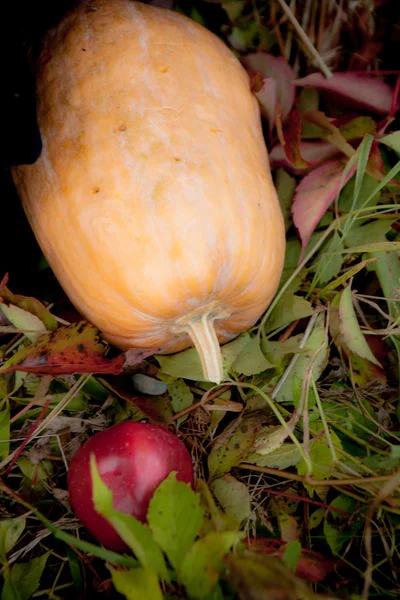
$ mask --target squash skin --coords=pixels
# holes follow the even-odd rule
[[[45,38],[37,66],[38,119],[43,145],[42,154],[35,164],[13,167],[12,176],[34,233],[56,277],[81,314],[100,329],[107,340],[121,348],[140,347],[168,354],[192,345],[186,331],[177,327],[177,321],[194,313],[211,312],[219,343],[224,343],[256,323],[276,292],[283,266],[285,243],[283,219],[271,176],[257,101],[251,92],[247,74],[234,55],[214,34],[178,13],[126,0],[95,0],[95,11],[82,2]]]

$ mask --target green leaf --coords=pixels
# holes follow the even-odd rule
[[[317,110],[319,105],[319,93],[317,89],[311,88],[302,88],[297,100],[298,105],[301,113],[304,114],[309,112],[313,110]]]
[[[283,443],[280,447],[265,455],[254,453],[250,454],[246,459],[246,462],[260,466],[282,469],[297,465],[300,460],[301,460],[302,456],[300,449],[292,443]]]
[[[286,426],[282,425],[266,426],[261,429],[254,444],[254,449],[257,454],[262,455],[267,455],[280,448],[289,435],[292,433],[294,427],[291,422],[287,422]]]
[[[257,416],[250,416],[245,418],[240,417],[218,437],[208,457],[208,462],[209,474],[211,479],[221,476],[230,471],[231,468],[247,458],[247,456],[253,447],[257,435],[261,427],[260,418]]]
[[[321,312],[318,316],[313,329],[302,351],[288,376],[279,390],[275,398],[277,402],[291,402],[297,405],[298,401],[293,392],[295,387],[299,386],[301,392],[301,386],[305,378],[307,371],[312,368],[312,374],[315,381],[317,381],[325,367],[328,356],[328,341],[325,332],[325,315]]]
[[[292,223],[291,212],[291,208],[296,186],[296,179],[293,177],[282,168],[278,168],[276,172],[276,177],[275,186],[284,218],[285,224],[285,229],[287,232]]]
[[[119,593],[124,595],[127,600],[162,600],[163,596],[158,579],[157,574],[153,569],[149,568],[138,567],[138,568],[123,571],[110,568],[111,573],[114,586]]]
[[[23,517],[19,517],[14,519],[4,519],[0,520],[0,556],[4,557],[16,544],[18,540],[24,531],[26,524],[26,519]]]
[[[188,594],[194,600],[209,600],[211,594],[218,581],[220,574],[224,555],[228,553],[232,546],[244,536],[242,532],[211,532],[194,543],[190,551],[186,556],[179,574],[179,578],[181,582],[185,587]]]
[[[314,311],[310,303],[302,297],[294,295],[292,293],[285,292],[266,323],[265,332],[268,333],[282,327],[284,327],[295,321],[312,315]]]
[[[26,336],[31,342],[35,342],[38,337],[46,332],[46,328],[43,322],[38,317],[23,309],[12,304],[8,305],[1,302],[0,308],[8,320],[17,328],[22,330]]]
[[[339,306],[339,329],[344,342],[350,351],[368,360],[377,366],[381,366],[379,362],[375,357],[372,352],[360,328],[353,305],[351,290],[350,286],[348,286],[341,292],[341,296]]]
[[[376,220],[368,224],[352,228],[346,236],[345,242],[347,247],[366,245],[373,243],[387,242],[386,235],[391,229],[391,225],[397,219],[384,220]]]
[[[332,468],[334,465],[334,459],[326,437],[326,433],[320,435],[323,430],[323,423],[313,423],[313,429],[317,436],[311,440],[309,447],[309,454],[313,469],[312,472],[313,478],[320,480],[329,479],[332,474]],[[302,459],[297,465],[297,471],[299,475],[303,476],[307,474],[307,467],[306,462]],[[336,448],[342,448],[340,440],[334,431],[330,431],[330,437],[333,444]],[[311,486],[305,485],[309,491],[311,496],[313,495]]]
[[[394,150],[398,153],[400,153],[400,131],[397,131],[393,133],[379,139],[379,142],[383,143],[388,146]]]
[[[237,358],[250,340],[250,335],[248,332],[244,332],[231,342],[222,346],[221,349],[222,358],[223,362],[224,372],[227,375],[232,371],[232,367]]]
[[[169,382],[167,380],[166,382],[169,394],[171,398],[171,402],[174,413],[177,413],[193,404],[194,398],[192,393],[189,388],[183,380],[184,379],[175,379]]]
[[[203,372],[199,356],[195,348],[191,348],[177,354],[169,356],[155,355],[156,359],[160,365],[161,369],[161,374],[169,375],[175,378],[181,378],[199,381],[205,381]],[[233,363],[240,353],[242,349],[250,339],[250,335],[246,331],[231,342],[222,346],[221,351],[225,378],[227,377]]]
[[[369,401],[360,399],[355,407],[343,403],[335,401],[330,402],[326,401],[322,404],[324,412],[329,424],[333,425],[337,424],[349,431],[366,440],[369,440],[373,434],[377,432],[378,428],[377,420],[377,416]]]
[[[356,275],[361,270],[377,260],[376,258],[371,258],[359,262],[351,268],[346,271],[339,277],[329,283],[319,294],[321,298],[325,297],[328,293],[339,287],[348,280]]]
[[[301,333],[300,335],[293,336],[284,341],[280,342],[276,342],[267,340],[263,340],[262,344],[263,350],[266,356],[268,361],[272,363],[275,366],[280,366],[282,362],[284,357],[290,354],[295,354],[302,351],[299,347],[302,337]]]
[[[14,294],[10,291],[4,283],[0,285],[0,298],[8,305],[14,305],[36,316],[44,325],[47,330],[54,330],[58,328],[58,323],[56,319],[40,301],[35,298]]]
[[[189,485],[177,480],[174,471],[158,487],[150,502],[147,518],[150,529],[156,542],[166,554],[173,568],[178,571],[185,556],[194,542],[202,524],[204,512],[200,505],[200,496],[193,491]]]
[[[291,571],[296,572],[298,564],[301,554],[302,550],[300,542],[296,539],[290,541],[287,545],[284,553],[282,559],[286,565]]]
[[[355,500],[341,493],[331,502],[330,506],[345,512],[347,516],[333,511],[328,514],[324,522],[324,534],[333,554],[337,555],[345,542],[351,539],[361,526],[362,528],[363,520],[359,518],[353,518],[357,508],[357,504]]]
[[[222,7],[227,14],[231,23],[235,23],[235,22],[241,15],[243,10],[246,6],[246,0],[238,0],[230,1],[232,0],[227,0],[227,2],[222,3]]]
[[[391,316],[395,318],[399,317],[400,313],[400,304],[398,300],[396,300],[400,286],[400,257],[399,252],[390,252],[386,253],[373,253],[371,256],[376,259],[376,262],[369,266],[369,270],[375,271],[382,289],[384,295],[387,300],[388,310]]]
[[[8,384],[6,379],[5,376],[0,374],[0,400],[4,399],[8,394]]]
[[[267,369],[274,367],[265,357],[260,347],[260,339],[256,336],[251,338],[242,349],[238,356],[232,364],[232,370],[239,374],[243,374],[247,376],[258,374]]]
[[[320,507],[311,514],[309,518],[309,522],[308,524],[310,529],[313,529],[317,527],[321,524],[325,517],[326,510],[322,507]]]
[[[279,558],[256,553],[237,554],[231,553],[223,560],[227,567],[227,579],[236,591],[240,600],[310,600],[318,598],[302,579],[298,578]]]
[[[74,587],[75,592],[81,597],[84,592],[84,583],[82,575],[81,561],[79,555],[69,546],[67,544],[65,548],[68,561],[69,570]]]
[[[214,480],[210,485],[212,491],[223,509],[233,520],[237,527],[249,518],[251,513],[251,498],[247,486],[228,473],[221,478]]]
[[[168,581],[169,577],[163,554],[153,538],[150,530],[147,526],[136,520],[133,516],[124,514],[114,509],[112,503],[112,493],[102,480],[98,472],[94,453],[90,458],[90,462],[93,491],[93,499],[95,510],[105,518],[113,527],[124,541],[134,553],[143,567],[147,568],[154,569],[161,578]]]
[[[53,463],[48,460],[43,460],[36,464],[32,463],[27,456],[20,456],[16,462],[21,471],[25,477],[27,477],[30,481],[34,481],[38,483],[46,480],[53,475],[54,470]]]
[[[346,185],[341,192],[338,206],[340,211],[345,212],[355,211],[362,206],[374,206],[379,202],[380,196],[380,192],[374,193],[377,187],[377,183],[375,179],[366,173],[364,173],[358,195],[357,200],[354,205],[355,189],[355,178],[352,178]],[[371,198],[371,199],[368,203],[364,204],[366,199]]]
[[[49,552],[41,556],[33,559],[26,563],[19,563],[14,565],[11,570],[10,577],[6,578],[2,592],[1,600],[29,600],[34,593],[38,590],[40,584],[40,580],[46,564],[47,559],[51,552]],[[15,590],[17,590],[18,596],[15,595]]]
[[[362,137],[368,133],[373,135],[376,131],[376,125],[372,118],[367,116],[360,116],[353,119],[340,127],[340,132],[346,140],[350,140]]]
[[[349,255],[350,254],[359,254],[367,252],[370,253],[385,252],[400,251],[400,242],[393,241],[393,242],[388,241],[384,242],[378,242],[361,245],[350,248],[341,252]]]
[[[336,230],[330,240],[324,245],[319,254],[316,272],[316,276],[319,282],[323,285],[336,278],[342,266],[343,260],[343,256],[339,253],[335,252],[342,250],[344,246],[343,239]]]
[[[6,400],[6,408],[0,412],[0,462],[6,458],[9,454],[10,438],[10,411],[8,402]]]

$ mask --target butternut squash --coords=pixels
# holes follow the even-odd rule
[[[35,236],[61,285],[82,314],[102,331],[106,340],[123,349],[139,347],[172,354],[193,344],[199,352],[206,380],[218,382],[223,378],[220,346],[257,322],[276,292],[282,269],[285,247],[283,219],[271,176],[258,105],[250,89],[248,76],[238,60],[219,38],[205,28],[178,13],[128,0],[82,1],[45,37],[35,70],[37,84],[38,120],[44,148],[36,164],[13,167],[12,176]]]

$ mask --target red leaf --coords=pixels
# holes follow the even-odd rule
[[[391,110],[393,90],[388,84],[381,80],[367,75],[357,74],[350,72],[338,72],[333,74],[331,78],[326,78],[320,73],[315,73],[294,81],[296,86],[312,88],[328,93],[344,100],[350,105],[369,110],[374,113],[383,114],[389,114]]]
[[[276,81],[276,99],[280,107],[282,115],[282,121],[285,122],[292,108],[295,98],[295,86],[293,82],[295,77],[293,69],[283,57],[276,57],[271,54],[265,52],[249,53],[241,59],[243,64],[251,76],[258,72],[262,74],[265,79],[271,78]]]
[[[372,143],[368,161],[371,166],[378,172],[382,174],[383,176],[386,175],[386,171],[385,166],[380,150],[378,141],[374,140]],[[391,183],[396,185],[396,182],[392,179]]]
[[[51,333],[43,335],[33,344],[25,347],[20,350],[0,367],[0,372],[22,371],[34,373],[40,375],[74,374],[79,373],[101,373],[118,374],[122,371],[125,361],[125,355],[121,354],[111,360],[104,357],[106,346],[101,340],[100,332],[93,326],[85,322],[80,322],[65,327],[61,327]]]
[[[132,382],[130,377],[122,376],[117,377],[110,377],[105,379],[101,379],[102,383],[112,392],[124,400],[125,400],[143,412],[150,421],[156,424],[168,427],[172,422],[172,410],[170,398],[159,396],[149,397],[132,392]]]
[[[149,350],[138,348],[132,348],[125,351],[125,359],[124,368],[131,367],[138,364],[148,357],[156,353],[162,349],[155,349]]]
[[[296,189],[292,207],[293,220],[295,225],[298,230],[302,244],[302,249],[299,261],[303,258],[306,247],[315,228],[330,205],[335,199],[344,185],[352,176],[356,169],[356,165],[351,169],[348,174],[344,177],[345,164],[339,159],[332,159],[324,163],[317,167],[304,177]]]
[[[334,145],[328,142],[312,141],[302,141],[299,148],[301,155],[306,162],[313,165],[320,163],[341,153]],[[293,172],[302,171],[304,172],[305,168],[294,167],[287,158],[283,147],[281,144],[277,144],[270,153],[270,160],[271,168],[281,166]]]
[[[20,295],[16,295],[11,292],[6,285],[8,281],[8,276],[6,275],[0,283],[0,303],[3,302],[8,305],[14,305],[38,317],[44,324],[47,330],[55,330],[58,324],[57,321],[40,301],[32,297],[27,297]]]
[[[296,575],[313,582],[320,582],[324,580],[327,574],[339,566],[339,562],[325,558],[322,554],[302,548],[301,554],[296,571]],[[280,540],[258,537],[244,542],[248,549],[279,557],[282,557],[286,549],[287,543]]]
[[[277,97],[277,86],[276,82],[273,78],[261,79],[260,83],[260,75],[258,72],[251,80],[251,84],[253,91],[259,102],[262,113],[268,121],[270,134],[274,127],[276,119]]]
[[[290,114],[284,129],[282,127],[279,110],[278,110],[276,123],[278,136],[283,147],[288,161],[297,169],[306,169],[313,165],[305,160],[304,159],[301,154],[300,149],[302,126],[302,119],[300,111],[298,109],[294,109]]]
[[[347,141],[338,128],[333,123],[334,119],[330,118],[324,113],[318,110],[311,110],[303,115],[304,120],[316,125],[319,130],[321,138],[333,144],[344,154],[349,157],[353,155],[355,151],[351,145]]]

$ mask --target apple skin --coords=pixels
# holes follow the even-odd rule
[[[90,534],[104,547],[117,552],[123,552],[128,550],[127,546],[109,523],[95,511],[92,498],[92,487],[90,467],[90,454],[95,455],[98,470],[102,480],[112,491],[114,508],[126,514],[132,515],[141,522],[145,522],[150,500],[159,484],[173,471],[177,472],[177,479],[194,487],[194,473],[190,454],[181,440],[170,431],[161,426],[145,423],[126,421],[113,426],[108,429],[93,435],[74,455],[71,461],[68,473],[68,488],[71,505],[75,513]]]

